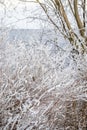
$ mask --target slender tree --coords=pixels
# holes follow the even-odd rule
[[[42,8],[50,21],[64,37],[68,39],[73,46],[77,49],[82,52],[86,52],[87,41],[86,28],[86,3],[87,1],[85,0],[64,0],[66,1],[62,0],[36,0],[37,4],[38,2]],[[68,13],[66,10],[66,5],[67,3],[67,8],[69,8],[69,11]],[[72,18],[72,21],[69,16],[69,12],[72,13],[70,14]],[[56,18],[56,19],[54,18],[55,16]]]

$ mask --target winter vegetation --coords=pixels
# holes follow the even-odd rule
[[[0,129],[3,130],[40,130],[47,129],[51,130],[56,129],[60,130],[63,129],[75,130],[82,129],[86,130],[87,112],[87,72],[86,74],[87,68],[87,56],[86,54],[83,56],[73,51],[71,45],[63,49],[57,46],[53,43],[45,43],[41,44],[39,41],[33,40],[29,43],[24,43],[20,41],[12,43],[4,43],[0,45]]]
[[[39,7],[44,13],[43,19],[47,19],[45,20],[48,21],[50,28],[52,25],[52,30],[42,30],[39,34],[38,38],[33,35],[30,41],[26,41],[18,39],[19,40],[8,40],[10,29],[2,29],[0,33],[0,130],[87,130],[87,49],[87,33],[86,35],[87,30],[86,26],[87,22],[86,6],[87,0],[80,1],[76,0],[64,0],[66,1],[58,0],[42,0],[44,1],[35,0],[34,3],[40,5]],[[29,2],[34,2],[32,1],[27,1],[19,0],[24,3]],[[61,41],[65,44],[60,45],[60,38],[61,36]],[[49,33],[52,32],[53,36]],[[71,14],[71,18],[70,16],[69,12]],[[34,32],[38,35],[36,31]]]
[[[36,0],[37,4],[38,2],[39,4],[43,10],[47,17],[51,23],[63,36],[64,37],[69,40],[69,41],[72,45],[76,49],[80,52],[82,53],[86,52],[87,48],[86,50],[87,42],[87,29],[86,31],[87,24],[87,20],[86,22],[87,16],[87,1],[85,0],[64,0],[66,1],[62,0]]]

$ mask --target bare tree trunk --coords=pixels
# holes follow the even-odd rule
[[[85,22],[86,16],[86,0],[84,0],[83,3],[83,20],[84,30],[86,26],[86,20]]]
[[[69,30],[72,30],[70,23],[68,19],[65,11],[62,3],[61,0],[55,0],[55,2],[58,7],[59,12],[60,12],[62,17],[63,17],[66,24]]]
[[[80,18],[78,11],[78,0],[74,0],[74,5],[75,17],[78,27],[80,31],[81,36],[84,37],[84,31],[85,33],[84,27]]]

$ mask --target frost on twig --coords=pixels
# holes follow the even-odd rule
[[[0,53],[0,129],[5,130],[34,130],[32,129],[38,130],[49,129],[47,130],[59,129],[57,130],[64,129],[74,130],[79,129],[85,129],[87,124],[87,87],[87,56],[85,55],[82,57],[79,55],[70,54],[73,53],[68,51],[63,51],[60,49],[55,53],[54,45],[40,44],[38,41],[38,44],[32,42],[28,43],[24,43],[20,41],[16,44],[10,43],[5,43],[5,49],[1,48]]]

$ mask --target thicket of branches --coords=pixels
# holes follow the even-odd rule
[[[64,0],[66,1],[62,0],[43,0],[43,3],[42,0],[36,0],[37,4],[38,2],[42,8],[50,21],[56,28],[59,32],[60,31],[63,36],[68,39],[71,44],[77,49],[81,52],[86,52],[87,46],[86,48],[87,44],[87,41],[86,26],[87,25],[86,16],[87,11],[86,8],[87,1],[85,0]]]
[[[42,130],[46,129],[51,130],[63,130],[61,129],[70,130],[77,130],[79,129],[86,130],[87,104],[87,98],[86,94],[87,90],[87,72],[86,74],[87,68],[87,55],[83,58],[77,55],[78,61],[78,66],[73,60],[71,54],[64,51],[57,47],[55,47],[54,43],[49,45],[50,44],[41,44],[41,42],[36,42],[32,40],[30,43],[18,42],[9,43],[9,42],[1,44],[0,53],[0,61],[1,59],[0,66],[0,130]]]
[[[87,68],[87,54],[81,55],[82,54],[76,55],[71,53],[72,49],[71,46],[64,50],[54,44],[48,37],[48,41],[44,42],[43,38],[43,32],[39,34],[40,40],[34,40],[34,35],[30,42],[14,41],[10,42],[5,40],[5,37],[7,40],[8,31],[4,33],[4,30],[0,39],[0,98],[0,129],[5,130],[42,130],[46,129],[51,130],[79,130],[77,129],[86,130],[87,128]],[[70,0],[41,0],[36,0],[36,3],[40,4],[40,6],[43,9],[49,20],[59,32],[61,32],[62,36],[70,41],[71,44],[80,52],[86,52],[87,37],[86,34],[86,0]]]

